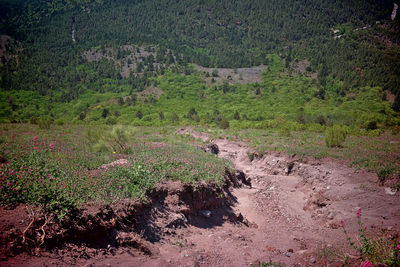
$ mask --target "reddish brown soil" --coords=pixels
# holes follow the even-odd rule
[[[1,210],[1,237],[2,251],[1,266],[81,265],[86,266],[248,266],[253,263],[273,261],[304,266],[339,266],[343,263],[344,255],[349,254],[354,264],[358,263],[356,254],[348,245],[339,221],[343,220],[349,236],[355,241],[359,239],[356,213],[361,207],[363,224],[373,231],[380,228],[398,231],[400,219],[400,194],[390,195],[385,193],[384,187],[378,187],[376,175],[362,170],[356,171],[333,159],[322,160],[289,158],[278,153],[255,155],[251,162],[248,155],[254,153],[245,143],[225,140],[214,140],[205,149],[231,161],[238,171],[234,174],[227,171],[226,187],[222,188],[211,184],[200,184],[195,188],[175,182],[160,184],[150,198],[151,202],[143,205],[126,201],[110,206],[88,205],[62,224],[48,223],[45,228],[46,234],[45,242],[37,249],[44,234],[39,230],[45,221],[42,216],[26,233],[30,243],[22,245],[22,233],[31,221],[23,205],[11,210]],[[210,141],[207,134],[194,132],[189,128],[179,130],[183,134],[188,133],[205,141]],[[206,210],[212,212],[208,218]]]

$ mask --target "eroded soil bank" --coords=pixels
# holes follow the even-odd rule
[[[47,265],[112,266],[248,266],[255,263],[272,261],[303,266],[339,266],[344,263],[345,254],[350,255],[349,263],[358,264],[359,260],[348,244],[341,223],[343,221],[348,234],[356,242],[359,238],[356,213],[361,209],[363,223],[370,233],[383,229],[386,234],[397,235],[400,219],[400,194],[396,192],[390,194],[377,184],[377,175],[361,170],[354,170],[333,159],[289,158],[279,153],[258,154],[241,142],[225,140],[211,140],[207,134],[195,132],[190,128],[183,128],[179,132],[210,142],[202,149],[231,161],[236,172],[227,170],[225,185],[201,184],[194,187],[175,182],[159,184],[145,205],[125,200],[113,205],[88,204],[63,223],[58,225],[45,217],[29,215],[25,206],[20,206],[12,210],[1,210],[1,229],[2,257],[0,266],[18,266],[22,265],[39,266]]]

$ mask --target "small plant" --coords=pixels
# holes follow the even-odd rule
[[[326,135],[325,140],[327,147],[342,147],[342,145],[346,138],[347,134],[346,130],[342,127],[338,125],[334,125],[334,126],[327,128],[325,132]]]
[[[383,185],[388,177],[394,173],[394,168],[390,166],[385,166],[379,170],[377,174],[379,181],[382,185]]]
[[[255,157],[255,153],[253,153],[247,152],[247,155],[251,163],[253,161]]]
[[[362,214],[361,207],[357,212],[356,216],[358,221],[360,241],[357,244],[349,237],[343,220],[340,222],[341,224],[350,246],[359,254],[363,261],[363,267],[383,266],[400,266],[400,251],[399,236],[395,235],[385,236],[385,233],[382,231],[378,236],[373,238],[366,235],[367,227],[363,225],[361,218]]]

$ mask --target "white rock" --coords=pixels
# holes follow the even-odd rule
[[[394,196],[396,194],[397,190],[395,189],[389,188],[391,187],[387,187],[386,186],[385,191],[386,194]]]

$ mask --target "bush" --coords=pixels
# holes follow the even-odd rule
[[[65,121],[62,119],[57,119],[54,123],[57,125],[61,126],[65,124]]]
[[[108,117],[105,122],[107,125],[115,125],[117,123],[117,119],[113,116],[109,117]]]
[[[325,132],[326,135],[325,140],[327,146],[330,147],[342,147],[342,145],[346,138],[347,133],[344,128],[338,125],[333,125],[335,126],[329,127],[327,128]]]
[[[377,122],[375,121],[371,121],[367,123],[366,128],[368,130],[374,130],[378,129]]]
[[[52,125],[52,120],[50,116],[40,116],[37,121],[38,125],[40,129],[50,129],[51,123]]]
[[[385,166],[379,170],[377,174],[379,181],[379,182],[383,185],[388,177],[394,173],[394,168],[391,166]]]
[[[229,126],[229,122],[226,118],[222,118],[219,124],[220,128],[223,129],[228,129],[230,125]]]

